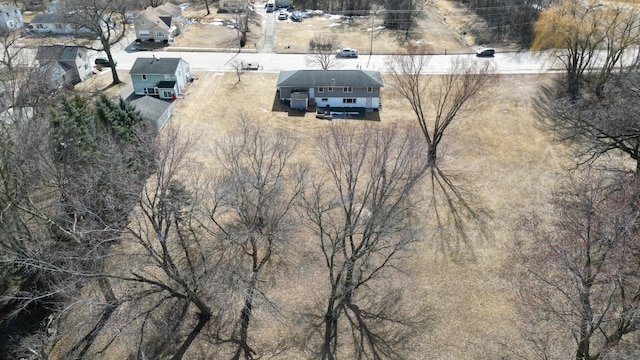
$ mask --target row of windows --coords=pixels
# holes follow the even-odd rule
[[[353,91],[352,87],[344,87],[342,88],[344,93],[352,93]],[[318,87],[318,91],[319,93],[323,93],[325,89],[324,87]],[[327,92],[333,92],[333,87],[327,87]],[[367,87],[367,92],[370,93],[372,92],[372,87]]]
[[[343,98],[342,101],[345,104],[353,104],[357,103],[357,99],[355,98]],[[328,100],[328,98],[322,98],[321,101],[323,102],[327,102]]]

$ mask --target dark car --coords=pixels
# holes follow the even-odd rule
[[[110,67],[111,65],[111,64],[107,58],[96,58],[95,61],[95,65],[98,65],[104,67]],[[117,64],[118,63],[114,60],[113,66],[116,66]]]
[[[484,48],[477,51],[476,54],[477,57],[493,57],[495,53],[495,50],[492,48]]]
[[[303,20],[304,16],[302,12],[298,11],[291,12],[290,19],[295,22],[300,22]]]

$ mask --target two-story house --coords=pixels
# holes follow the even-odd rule
[[[152,58],[137,58],[130,71],[134,92],[137,95],[148,95],[157,96],[162,99],[174,99],[181,94],[186,85],[191,79],[189,64],[181,58],[159,58],[154,55]]]
[[[168,15],[162,15],[156,12],[154,8],[148,6],[146,9],[138,13],[134,20],[134,26],[136,37],[138,41],[157,42],[173,42],[174,37],[178,35],[178,30],[177,26],[173,24],[172,17]]]
[[[136,37],[138,41],[157,42],[170,42],[185,29],[188,23],[186,19],[182,16],[182,9],[178,6],[168,2],[156,7],[148,7],[136,15],[133,21]]]
[[[18,7],[11,5],[4,4],[0,4],[0,33],[5,33],[9,32],[14,31],[23,27],[24,23],[21,11]]]
[[[317,109],[334,108],[342,109],[349,108],[369,111],[380,109],[380,92],[384,84],[380,72],[364,70],[295,70],[293,71],[281,71],[277,81],[277,88],[281,101],[289,103],[289,108],[307,110],[310,105],[315,105]]]
[[[38,47],[36,54],[36,59],[41,67],[53,63],[58,63],[67,71],[64,80],[64,84],[74,84],[83,81],[92,75],[92,66],[88,55],[86,49],[76,46],[54,45],[45,45]]]

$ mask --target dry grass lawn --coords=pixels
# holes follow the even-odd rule
[[[513,352],[527,345],[519,335],[519,327],[527,325],[515,313],[510,297],[515,292],[504,272],[506,255],[513,237],[513,225],[524,211],[541,205],[543,197],[563,175],[561,150],[536,128],[531,112],[531,96],[540,82],[547,79],[541,75],[500,76],[497,83],[483,91],[483,105],[473,116],[459,120],[446,135],[442,167],[459,172],[484,206],[491,211],[490,231],[494,236],[489,242],[475,242],[476,262],[456,265],[443,259],[435,249],[437,240],[427,234],[405,263],[409,276],[396,276],[387,285],[405,289],[404,299],[414,308],[428,307],[432,322],[413,345],[417,359],[492,359],[513,356]],[[275,90],[277,74],[249,73],[243,75],[240,84],[233,73],[193,73],[198,79],[187,89],[185,98],[177,99],[169,125],[181,128],[184,133],[199,139],[193,157],[201,169],[212,167],[212,143],[234,127],[241,112],[267,127],[276,128],[292,133],[301,141],[296,158],[315,162],[314,140],[317,134],[336,124],[382,126],[395,122],[410,122],[415,120],[403,100],[396,97],[388,87],[382,91],[383,110],[376,114],[380,121],[316,120],[313,113],[290,115],[277,100]],[[298,313],[318,305],[307,295],[322,292],[326,285],[321,266],[312,261],[317,244],[300,240],[286,277],[270,295],[286,313]],[[328,26],[341,21],[325,17],[316,17],[299,23],[277,22],[274,50],[300,52],[304,52],[309,41],[315,33],[340,34],[341,45],[358,48],[363,53],[368,52],[371,36],[369,19],[356,19],[354,23]],[[470,20],[464,9],[439,0],[435,10],[424,19],[422,36],[411,41],[428,46],[435,53],[450,51],[467,52],[474,39],[467,38],[467,45],[460,42],[459,33]],[[265,358],[292,359],[308,359],[310,354],[303,341],[281,344],[279,340],[290,338],[299,327],[293,318],[272,316],[257,310],[253,331],[256,348],[262,350]],[[190,27],[186,36],[179,37],[174,46],[224,47],[235,38],[234,30],[207,23],[223,16],[215,13]],[[383,31],[375,33],[373,53],[391,53],[407,45]],[[126,97],[127,84],[106,89],[110,74],[95,76],[80,86]],[[253,30],[250,45],[260,42]],[[289,346],[289,351],[275,355]],[[124,72],[121,78],[129,81]],[[226,39],[221,43],[212,39]]]
[[[512,239],[513,224],[524,211],[541,205],[542,198],[563,174],[560,149],[536,128],[531,112],[530,96],[545,77],[540,75],[511,75],[500,77],[497,83],[484,91],[485,99],[480,111],[468,118],[460,119],[446,136],[443,167],[462,175],[481,201],[493,214],[489,230],[494,236],[491,241],[475,243],[477,262],[459,265],[443,260],[435,249],[435,240],[427,235],[406,262],[409,276],[393,277],[393,285],[409,290],[404,297],[411,305],[430,307],[433,322],[414,345],[416,358],[441,359],[493,359],[508,355],[525,345],[517,327],[525,325],[515,314],[509,298],[514,292],[503,269],[505,256]],[[275,88],[276,74],[246,73],[239,84],[233,73],[196,73],[197,79],[186,92],[186,97],[177,101],[169,124],[199,139],[194,156],[201,169],[212,166],[212,143],[233,128],[241,111],[268,127],[281,129],[294,134],[300,139],[299,159],[315,160],[314,137],[334,124],[383,126],[393,122],[415,121],[404,101],[394,97],[390,89],[385,87],[382,97],[385,107],[379,114],[380,121],[336,120],[332,121],[317,120],[311,112],[300,116],[289,116],[276,99]],[[298,245],[299,255],[287,277],[272,294],[284,309],[295,312],[315,305],[306,294],[316,294],[325,287],[321,268],[306,261],[316,245],[312,242]],[[277,341],[290,335],[290,330],[298,327],[288,318],[274,318],[258,311],[254,331],[258,349],[283,348]],[[276,356],[280,359],[301,359],[309,357],[299,344],[289,343],[293,350]],[[116,95],[122,87],[107,90]],[[98,76],[95,81],[105,79],[110,76]]]
[[[405,297],[416,304],[428,304],[433,310],[434,323],[416,345],[416,354],[429,354],[428,359],[482,358],[491,359],[506,355],[510,346],[520,346],[517,328],[519,324],[508,298],[513,290],[501,271],[504,254],[512,239],[512,227],[522,211],[539,205],[542,197],[561,175],[559,150],[534,126],[529,98],[541,77],[525,75],[502,77],[494,87],[486,89],[487,101],[479,112],[470,118],[461,119],[447,136],[445,167],[462,173],[472,186],[484,205],[492,211],[491,231],[495,237],[491,243],[476,243],[477,263],[456,265],[440,260],[431,240],[427,237],[408,263],[411,277],[393,279],[411,291]],[[274,89],[276,75],[245,73],[239,87],[233,74],[198,74],[199,78],[188,91],[187,98],[179,99],[170,122],[201,138],[197,151],[199,161],[205,167],[211,158],[210,150],[211,142],[233,127],[241,110],[266,126],[293,132],[301,141],[300,158],[314,159],[314,138],[316,134],[337,123],[358,124],[362,121],[344,120],[325,121],[314,119],[312,112],[300,117],[288,116],[275,100],[275,93],[263,89]],[[309,305],[304,295],[324,288],[324,278],[311,269],[290,274],[300,279],[278,289],[278,296],[288,310],[299,309],[301,304]],[[385,109],[379,113],[381,122],[370,122],[371,126],[382,126],[393,122],[414,121],[405,104],[387,89],[383,94]],[[269,334],[276,334],[287,329],[286,323],[270,322]],[[251,99],[250,106],[240,105],[238,99]],[[299,352],[290,358],[305,358]],[[311,251],[314,244],[306,244],[305,248]]]
[[[306,53],[309,42],[316,34],[336,35],[341,46],[357,48],[361,53],[388,54],[399,51],[410,45],[418,45],[424,47],[430,53],[442,53],[446,50],[450,53],[464,53],[470,51],[470,46],[474,45],[472,37],[468,34],[464,42],[461,35],[473,20],[474,16],[461,7],[444,0],[439,0],[424,11],[424,15],[419,21],[419,28],[407,38],[399,32],[383,29],[382,16],[354,18],[348,23],[341,16],[326,14],[305,19],[300,23],[289,21],[276,21],[273,52]],[[205,5],[197,5],[185,9],[185,15],[192,18],[196,21],[181,35],[177,37],[172,46],[177,47],[231,48],[237,46],[237,34],[235,29],[222,25],[222,21],[234,18],[232,14],[217,14],[216,9],[212,7],[212,14],[206,15]],[[251,25],[246,49],[259,48],[264,36],[266,19],[262,19],[262,27]]]

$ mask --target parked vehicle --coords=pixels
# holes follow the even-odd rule
[[[282,12],[278,14],[278,20],[286,20],[288,19],[288,15],[285,13]]]
[[[358,50],[349,48],[342,48],[342,49],[336,51],[336,57],[343,58],[357,58],[358,56]]]
[[[304,16],[302,12],[300,11],[295,11],[291,13],[290,18],[292,21],[296,22],[300,22],[303,20]]]
[[[266,5],[266,12],[269,13],[274,12],[276,9],[275,1],[273,0],[269,0]]]
[[[476,54],[477,57],[493,57],[495,53],[495,50],[492,48],[484,48],[477,51]]]
[[[95,61],[95,65],[98,65],[104,67],[110,67],[111,65],[111,64],[107,58],[96,58]],[[117,64],[118,63],[114,60],[113,66],[115,67]]]

